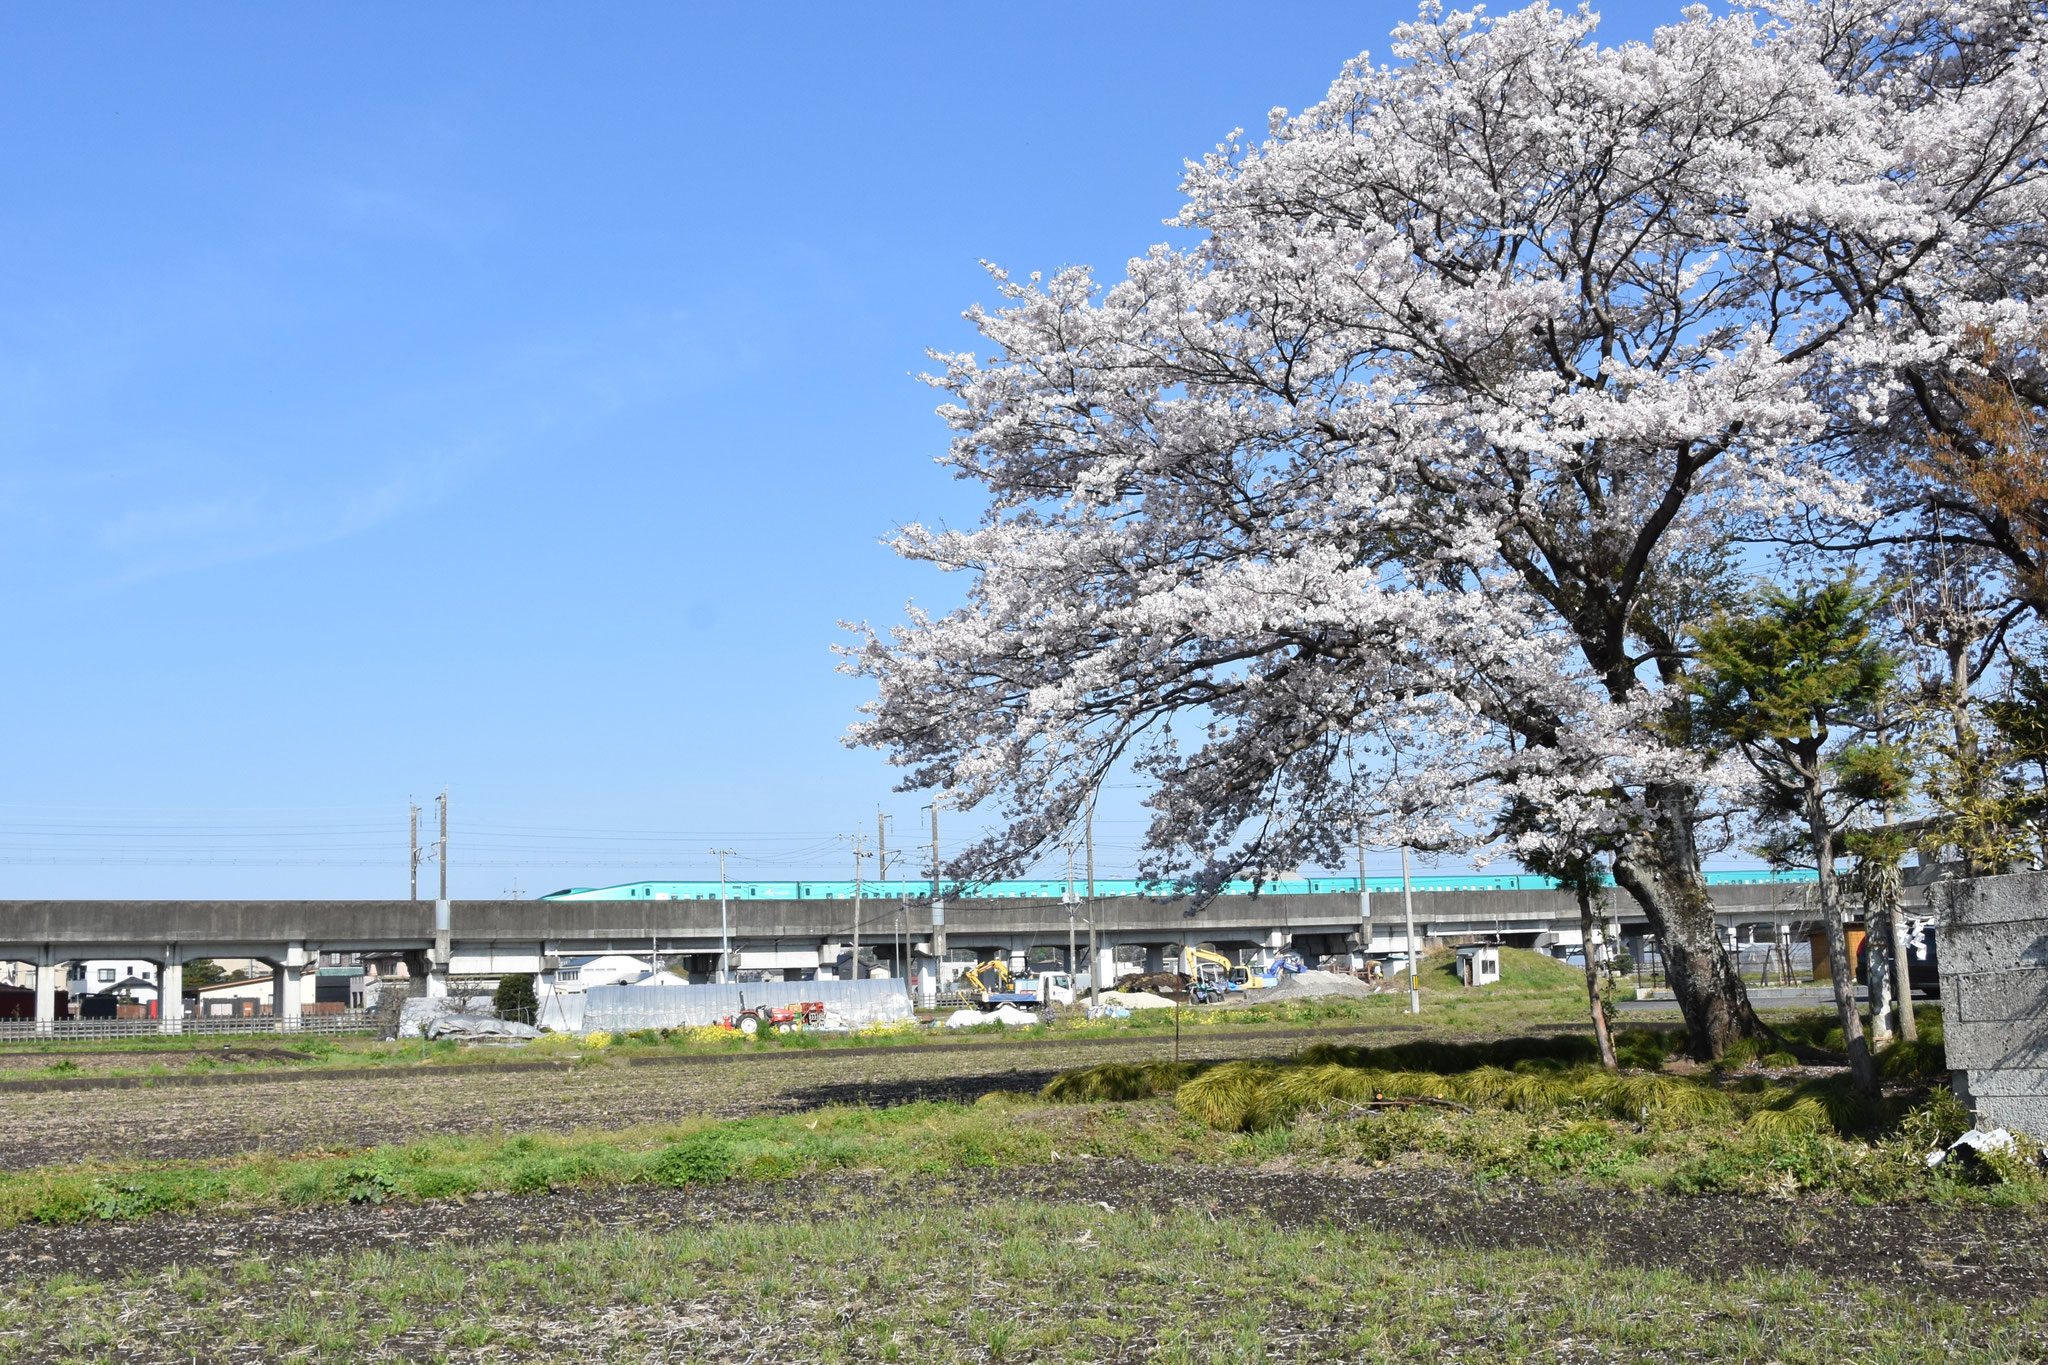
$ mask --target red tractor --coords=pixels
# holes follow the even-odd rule
[[[722,1026],[752,1037],[765,1029],[787,1033],[822,1025],[826,1008],[823,1002],[802,1002],[786,1005],[765,1005],[747,1008],[742,997],[742,1007],[739,1012],[720,1021]]]

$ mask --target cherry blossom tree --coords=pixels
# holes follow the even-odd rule
[[[1942,252],[1898,244],[1957,229],[1929,212],[1911,165],[1938,126],[1897,137],[1880,70],[1912,52],[1865,54],[1898,12],[1818,3],[1716,16],[1697,7],[1646,44],[1598,45],[1594,17],[1537,6],[1495,18],[1427,9],[1395,33],[1394,64],[1350,63],[1321,103],[1190,165],[1178,224],[1193,241],[1153,247],[1107,289],[1085,268],[1019,280],[994,272],[1005,306],[969,313],[993,353],[939,355],[952,469],[987,488],[987,514],[971,529],[904,528],[898,553],[967,575],[966,606],[858,641],[845,665],[879,686],[849,742],[884,747],[916,786],[999,811],[999,828],[956,868],[980,876],[1019,866],[1052,844],[1115,765],[1128,762],[1152,781],[1149,873],[1210,885],[1240,871],[1339,863],[1353,834],[1560,859],[1609,847],[1614,879],[1649,915],[1698,1053],[1712,1057],[1756,1022],[1719,940],[1698,859],[1701,806],[1738,777],[1686,743],[1687,629],[1721,604],[1732,537],[1763,524],[1868,519],[1837,408],[1873,413],[1891,398],[1912,328],[1882,325],[1832,277],[1825,243],[1853,231],[1891,242],[1886,299],[1946,287]]]

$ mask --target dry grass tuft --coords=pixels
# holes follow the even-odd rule
[[[1480,1044],[1408,1043],[1379,1049],[1318,1044],[1286,1064],[1262,1061],[1100,1066],[1059,1076],[1041,1092],[1047,1100],[1087,1103],[1175,1094],[1178,1111],[1222,1131],[1253,1132],[1287,1124],[1299,1114],[1332,1105],[1385,1099],[1429,1099],[1530,1114],[1576,1109],[1659,1126],[1684,1127],[1733,1119],[1738,1114],[1731,1098],[1704,1082],[1651,1072],[1613,1074],[1571,1058],[1584,1051],[1582,1039],[1535,1038]],[[1810,1110],[1801,1110],[1799,1119],[1765,1120],[1767,1124],[1805,1122]],[[1828,1095],[1814,1101],[1835,1117]]]
[[[1183,1113],[1216,1129],[1228,1131],[1258,1131],[1284,1122],[1283,1111],[1270,1091],[1279,1069],[1269,1063],[1240,1061],[1221,1064],[1182,1084],[1176,1095],[1176,1107]]]
[[[1582,1083],[1585,1097],[1599,1101],[1616,1117],[1678,1126],[1728,1119],[1734,1110],[1731,1100],[1719,1091],[1701,1083],[1654,1073],[1618,1074],[1595,1073]]]
[[[1128,1101],[1175,1093],[1185,1082],[1211,1068],[1213,1063],[1156,1061],[1143,1064],[1110,1063],[1060,1074],[1038,1092],[1044,1100],[1067,1103],[1089,1103]]]
[[[1046,1084],[1041,1091],[1042,1098],[1053,1102],[1082,1103],[1125,1101],[1146,1098],[1156,1093],[1151,1080],[1142,1067],[1121,1063],[1110,1063],[1089,1068],[1062,1073]]]
[[[1752,1114],[1742,1127],[1749,1136],[1764,1138],[1794,1137],[1831,1131],[1832,1125],[1826,1106],[1816,1099],[1807,1097],[1781,1107],[1767,1107]]]

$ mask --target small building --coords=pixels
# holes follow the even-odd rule
[[[68,977],[68,988],[73,997],[97,993],[115,993],[124,988],[121,983],[134,982],[147,987],[149,1000],[155,998],[156,964],[132,959],[94,959],[71,962]]]
[[[274,1002],[274,984],[270,977],[264,976],[222,982],[187,990],[186,995],[191,1002],[190,1013],[199,1018],[251,1017],[271,1013]]]
[[[1498,945],[1474,945],[1458,948],[1456,954],[1459,978],[1465,986],[1472,987],[1498,983],[1501,977],[1500,950]]]

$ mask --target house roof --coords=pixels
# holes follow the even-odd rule
[[[145,989],[153,992],[158,989],[158,983],[130,975],[113,983],[97,984],[93,990],[83,994],[111,994],[139,989]]]

